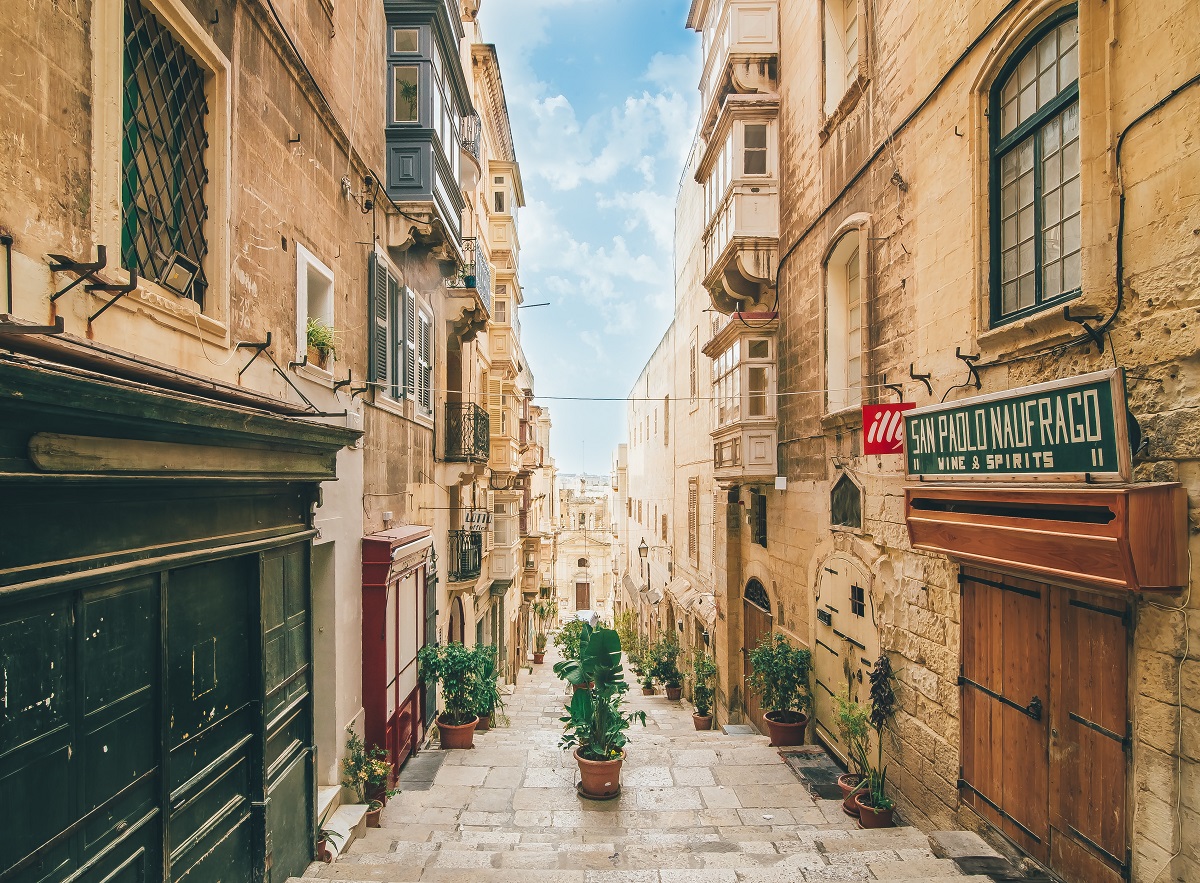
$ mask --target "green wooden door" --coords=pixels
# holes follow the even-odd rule
[[[313,772],[310,625],[309,544],[303,542],[262,555],[260,593],[262,606],[265,730],[265,779],[267,787],[265,849],[269,881],[280,881],[301,876],[313,857],[314,781]]]
[[[213,562],[172,571],[167,575],[166,681],[167,745],[169,752],[169,837],[171,880],[193,883],[246,883],[252,879],[250,870],[254,865],[254,832],[251,818],[258,714],[255,667],[257,652],[252,652],[250,623],[256,618],[257,555]]]
[[[0,877],[20,883],[60,880],[77,871],[80,883],[161,879],[160,755],[158,733],[159,601],[158,578],[151,576],[6,607],[0,614],[0,795],[16,811],[5,814],[5,849],[0,862]]]

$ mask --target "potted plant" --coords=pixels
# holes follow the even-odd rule
[[[697,652],[694,657],[692,666],[693,674],[693,702],[695,709],[693,716],[694,725],[696,730],[707,730],[711,729],[713,718],[712,710],[713,690],[710,683],[717,673],[715,662],[705,652]]]
[[[886,768],[882,761],[883,741],[883,732],[894,714],[896,702],[891,665],[885,653],[881,654],[875,663],[869,676],[871,705],[869,724],[876,732],[877,749],[875,762],[871,764],[867,742],[861,744],[859,762],[866,775],[866,784],[854,796],[859,811],[860,825],[864,828],[890,827],[893,823],[894,803],[886,794]]]
[[[681,651],[677,639],[672,635],[668,634],[657,641],[653,650],[653,665],[651,671],[654,679],[664,684],[668,701],[677,701],[681,698],[683,677],[678,667],[678,658]]]
[[[472,652],[476,653],[478,669],[474,693],[473,710],[478,717],[477,732],[484,732],[490,729],[493,716],[497,709],[503,709],[504,705],[498,684],[499,674],[497,662],[497,648],[493,645],[478,645]]]
[[[554,638],[554,642],[563,656],[563,660],[555,664],[554,669],[556,675],[565,680],[564,676],[560,673],[563,662],[578,660],[581,647],[585,634],[590,635],[592,630],[590,626],[579,620],[572,620],[562,627]],[[582,683],[572,683],[574,690],[589,689],[590,684]]]
[[[554,666],[557,674],[575,685],[593,684],[593,688],[576,690],[566,708],[566,715],[561,718],[565,732],[560,741],[560,747],[572,749],[580,770],[580,796],[596,799],[610,799],[620,793],[620,771],[625,756],[626,732],[636,719],[645,726],[646,716],[644,711],[627,712],[623,709],[624,695],[628,689],[622,670],[620,638],[615,631],[605,628],[589,629],[583,633],[579,658],[564,660]]]
[[[364,741],[352,727],[347,727],[346,755],[342,758],[342,785],[352,790],[360,804],[369,804],[373,800],[378,801],[381,809],[386,802],[387,789],[392,773],[392,765],[388,762],[386,751],[378,746],[367,748]]]
[[[809,674],[811,667],[811,653],[808,649],[794,647],[782,634],[772,633],[764,636],[750,654],[752,673],[748,679],[748,688],[759,694],[767,711],[765,718],[770,733],[772,746],[796,745],[803,744],[808,721],[807,712],[811,705]]]
[[[309,360],[322,368],[326,367],[330,357],[336,357],[336,344],[335,337],[337,333],[330,325],[315,317],[308,317],[306,324],[307,347]]]
[[[865,747],[869,745],[869,731],[870,725],[869,708],[852,698],[848,687],[833,697],[834,705],[834,720],[846,752],[851,770],[838,777],[838,785],[843,794],[843,810],[848,815],[858,819],[859,812],[855,797],[867,777],[860,759]]]
[[[320,827],[317,833],[315,845],[315,852],[317,860],[326,863],[331,863],[335,856],[334,846],[344,837],[337,831]]]
[[[478,720],[475,710],[477,683],[479,679],[479,656],[459,643],[450,643],[443,645],[427,645],[418,652],[419,671],[423,682],[440,684],[443,710],[437,719],[442,749],[472,748],[474,731]]]
[[[654,678],[652,674],[647,672],[642,675],[640,680],[643,696],[651,696],[655,694]]]
[[[373,799],[367,802],[368,809],[366,815],[367,826],[371,828],[377,828],[381,827],[380,817],[384,804],[379,800]]]
[[[533,610],[536,625],[534,659],[534,664],[543,664],[547,642],[547,635],[546,631],[547,625],[558,616],[558,606],[557,601],[550,599],[534,601]]]

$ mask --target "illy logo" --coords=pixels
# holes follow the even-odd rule
[[[915,403],[890,403],[878,405],[864,405],[862,410],[864,437],[864,454],[902,454],[904,450],[904,427],[903,412],[915,408]]]

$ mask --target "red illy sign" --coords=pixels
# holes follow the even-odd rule
[[[864,454],[904,454],[904,429],[903,412],[915,408],[916,403],[902,403],[863,405],[862,410],[862,423],[864,434]]]

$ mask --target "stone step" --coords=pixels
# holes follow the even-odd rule
[[[317,812],[318,823],[323,826],[326,821],[339,806],[340,802],[341,787],[336,785],[318,787]]]
[[[322,827],[341,836],[329,839],[335,862],[347,853],[357,838],[363,835],[367,831],[366,822],[367,805],[359,804],[340,805],[325,822]]]

